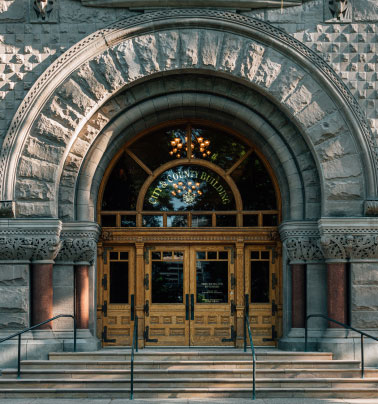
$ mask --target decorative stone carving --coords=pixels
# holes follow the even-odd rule
[[[24,262],[47,261],[52,262],[58,253],[60,246],[60,241],[59,237],[61,229],[61,221],[54,219],[37,219],[32,220],[16,219],[0,219],[0,260]]]
[[[325,259],[341,262],[350,259],[350,260],[363,259],[374,259],[378,258],[378,234],[374,235],[367,235],[363,236],[345,235],[323,236],[320,242],[324,255]]]
[[[15,217],[15,202],[11,201],[0,201],[0,218],[11,218]]]
[[[166,0],[163,2],[160,0],[80,0],[84,6],[101,7],[114,7],[121,8],[119,7],[129,8],[129,7],[142,9],[147,8],[163,8],[170,7],[174,8],[203,7],[224,7],[230,9],[243,9],[273,7],[289,7],[302,5],[302,0],[233,0],[226,2],[219,0]]]
[[[30,0],[30,18],[31,22],[53,23],[57,23],[57,17],[58,9],[57,0]]]
[[[286,239],[284,243],[290,263],[300,263],[307,262],[322,261],[323,257],[319,244],[319,239],[306,237],[300,238],[291,237]]]
[[[100,227],[95,223],[82,223],[65,223],[63,226],[63,230],[61,234],[62,246],[56,259],[56,262],[65,262],[82,263],[93,264],[96,256],[97,244],[100,232]]]
[[[352,7],[351,0],[325,0],[326,4],[325,5],[325,9],[329,11],[326,15],[326,22],[333,22],[337,21],[344,22],[350,22],[352,19]]]
[[[365,201],[365,215],[368,216],[378,216],[378,200],[369,200]]]
[[[59,236],[53,236],[51,237],[34,237],[31,239],[34,250],[32,257],[32,261],[53,261],[56,257],[58,253],[61,246],[61,242],[60,241]]]
[[[378,259],[378,219],[374,218],[324,218],[319,221],[319,228],[321,236],[320,245],[326,260],[330,260],[340,262],[347,260],[361,260]]]
[[[34,247],[32,241],[32,239],[24,237],[14,236],[8,236],[0,235],[0,261],[30,261],[34,252]]]

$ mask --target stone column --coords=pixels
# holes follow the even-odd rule
[[[31,274],[31,307],[32,311],[31,320],[32,325],[36,325],[53,317],[53,263],[41,263],[39,264],[33,264]],[[40,326],[39,329],[52,329],[52,323],[47,323],[47,324]]]
[[[306,306],[306,264],[291,264],[292,280],[292,328],[305,328]]]
[[[89,325],[89,265],[75,265],[75,300],[76,306],[75,310],[76,314],[77,326],[78,329],[87,329]]]
[[[345,324],[347,323],[347,291],[348,289],[347,282],[346,263],[333,263],[327,263],[327,301],[328,317]],[[329,321],[329,328],[337,328],[342,327],[337,324]]]
[[[61,265],[65,264],[67,271],[67,276],[73,274],[71,286],[71,296],[72,302],[75,301],[75,306],[68,314],[75,314],[78,329],[88,329],[91,323],[90,318],[91,313],[90,308],[90,276],[89,272],[90,266],[94,263],[97,250],[97,242],[99,234],[99,226],[95,223],[87,223],[80,222],[76,223],[64,223],[61,235],[62,243],[62,247],[55,261]],[[67,328],[72,328],[72,319],[71,326]]]

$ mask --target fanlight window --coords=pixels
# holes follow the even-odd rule
[[[204,125],[187,124],[167,127],[153,131],[124,147],[108,175],[103,189],[100,208],[100,219],[103,227],[194,227],[277,226],[279,219],[277,196],[277,189],[263,161],[253,147],[243,141],[238,137],[219,129]]]

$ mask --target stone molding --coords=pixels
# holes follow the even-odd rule
[[[88,223],[79,222],[75,223],[64,223],[61,234],[62,246],[54,262],[62,264],[71,264],[92,265],[95,259],[97,250],[97,244],[100,233],[100,226],[95,223]]]
[[[316,222],[289,222],[283,223],[280,227],[280,233],[283,244],[291,264],[300,263],[318,262],[324,260],[328,262],[365,261],[378,259],[378,219],[368,218],[323,218]]]
[[[159,0],[81,0],[81,2],[84,6],[97,7],[110,7],[139,9],[158,8],[164,8],[168,7],[175,8],[183,8],[210,7],[217,8],[221,7],[229,9],[236,9],[240,10],[262,8],[268,7],[273,8],[298,6],[302,5],[302,0],[233,0],[229,1],[219,0],[167,0],[163,2]]]
[[[266,23],[243,15],[217,10],[165,10],[136,16],[118,22],[87,37],[71,48],[53,63],[37,81],[23,101],[10,125],[0,157],[0,176],[2,177],[0,193],[4,199],[13,199],[14,195],[10,195],[15,188],[17,164],[23,147],[27,143],[24,136],[29,136],[31,124],[35,125],[42,124],[40,114],[47,102],[52,102],[51,96],[65,96],[76,89],[76,85],[69,82],[69,72],[75,72],[96,54],[99,62],[114,55],[114,48],[127,38],[144,36],[144,41],[147,34],[156,35],[163,30],[176,30],[204,28],[209,31],[230,33],[241,38],[249,38],[269,45],[269,49],[273,49],[283,54],[288,59],[295,61],[296,65],[301,65],[326,88],[332,99],[339,104],[339,109],[343,111],[343,116],[350,124],[352,132],[359,138],[367,166],[366,172],[370,175],[367,186],[371,194],[375,192],[377,157],[374,153],[374,140],[364,115],[357,102],[343,82],[325,61],[303,44],[284,32]],[[88,101],[83,110],[86,115],[91,113],[109,97],[108,93],[100,91],[103,96]],[[120,75],[135,74],[129,81],[141,78],[143,74],[134,69],[135,57]],[[150,74],[157,72],[152,69],[171,70],[172,60],[182,60],[175,55],[160,67],[155,60]],[[231,60],[226,72],[240,77]],[[143,46],[147,46],[153,56],[157,48],[152,49],[155,45],[151,41],[151,46],[143,42]],[[212,70],[211,63],[204,63],[201,67]],[[49,195],[53,192],[47,186],[44,192]],[[67,134],[61,133],[61,142]],[[119,81],[120,87],[128,83]],[[260,84],[261,80],[256,83],[263,88],[264,83]],[[112,83],[117,87],[118,83],[113,79]],[[113,94],[121,88],[113,88]],[[74,131],[67,131],[69,137]],[[196,64],[188,66],[198,68]],[[74,126],[79,128],[81,123]],[[231,38],[233,42],[238,38]],[[232,55],[225,55],[232,59]],[[56,214],[52,208],[52,215]]]

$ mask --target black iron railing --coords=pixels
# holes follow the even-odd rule
[[[361,349],[361,378],[364,378],[364,338],[365,336],[372,339],[378,342],[378,338],[375,337],[350,326],[333,319],[329,318],[329,317],[322,314],[311,314],[306,317],[305,328],[305,350],[307,353],[308,349],[308,321],[309,319],[314,317],[323,318],[329,321],[339,325],[345,328],[346,329],[351,330],[360,334],[361,342],[360,341]]]
[[[130,375],[130,400],[133,400],[134,390],[134,348],[138,353],[138,317],[139,316],[135,315],[134,326],[133,337],[131,353]]]
[[[15,333],[1,340],[0,339],[0,343],[4,342],[18,336],[18,348],[17,371],[17,378],[20,378],[21,370],[20,366],[21,356],[21,338],[22,334],[37,328],[43,325],[59,318],[65,317],[69,317],[73,319],[74,325],[74,331],[73,329],[74,337],[74,352],[76,352],[76,320],[75,316],[67,314],[61,314],[56,316],[38,324],[25,329],[21,331]]]
[[[246,352],[247,348],[247,330],[248,332],[249,338],[252,355],[253,371],[253,375],[252,396],[252,400],[256,400],[256,359],[255,350],[253,342],[251,329],[249,321],[249,296],[247,293],[245,296],[245,302],[244,325],[244,352]]]

